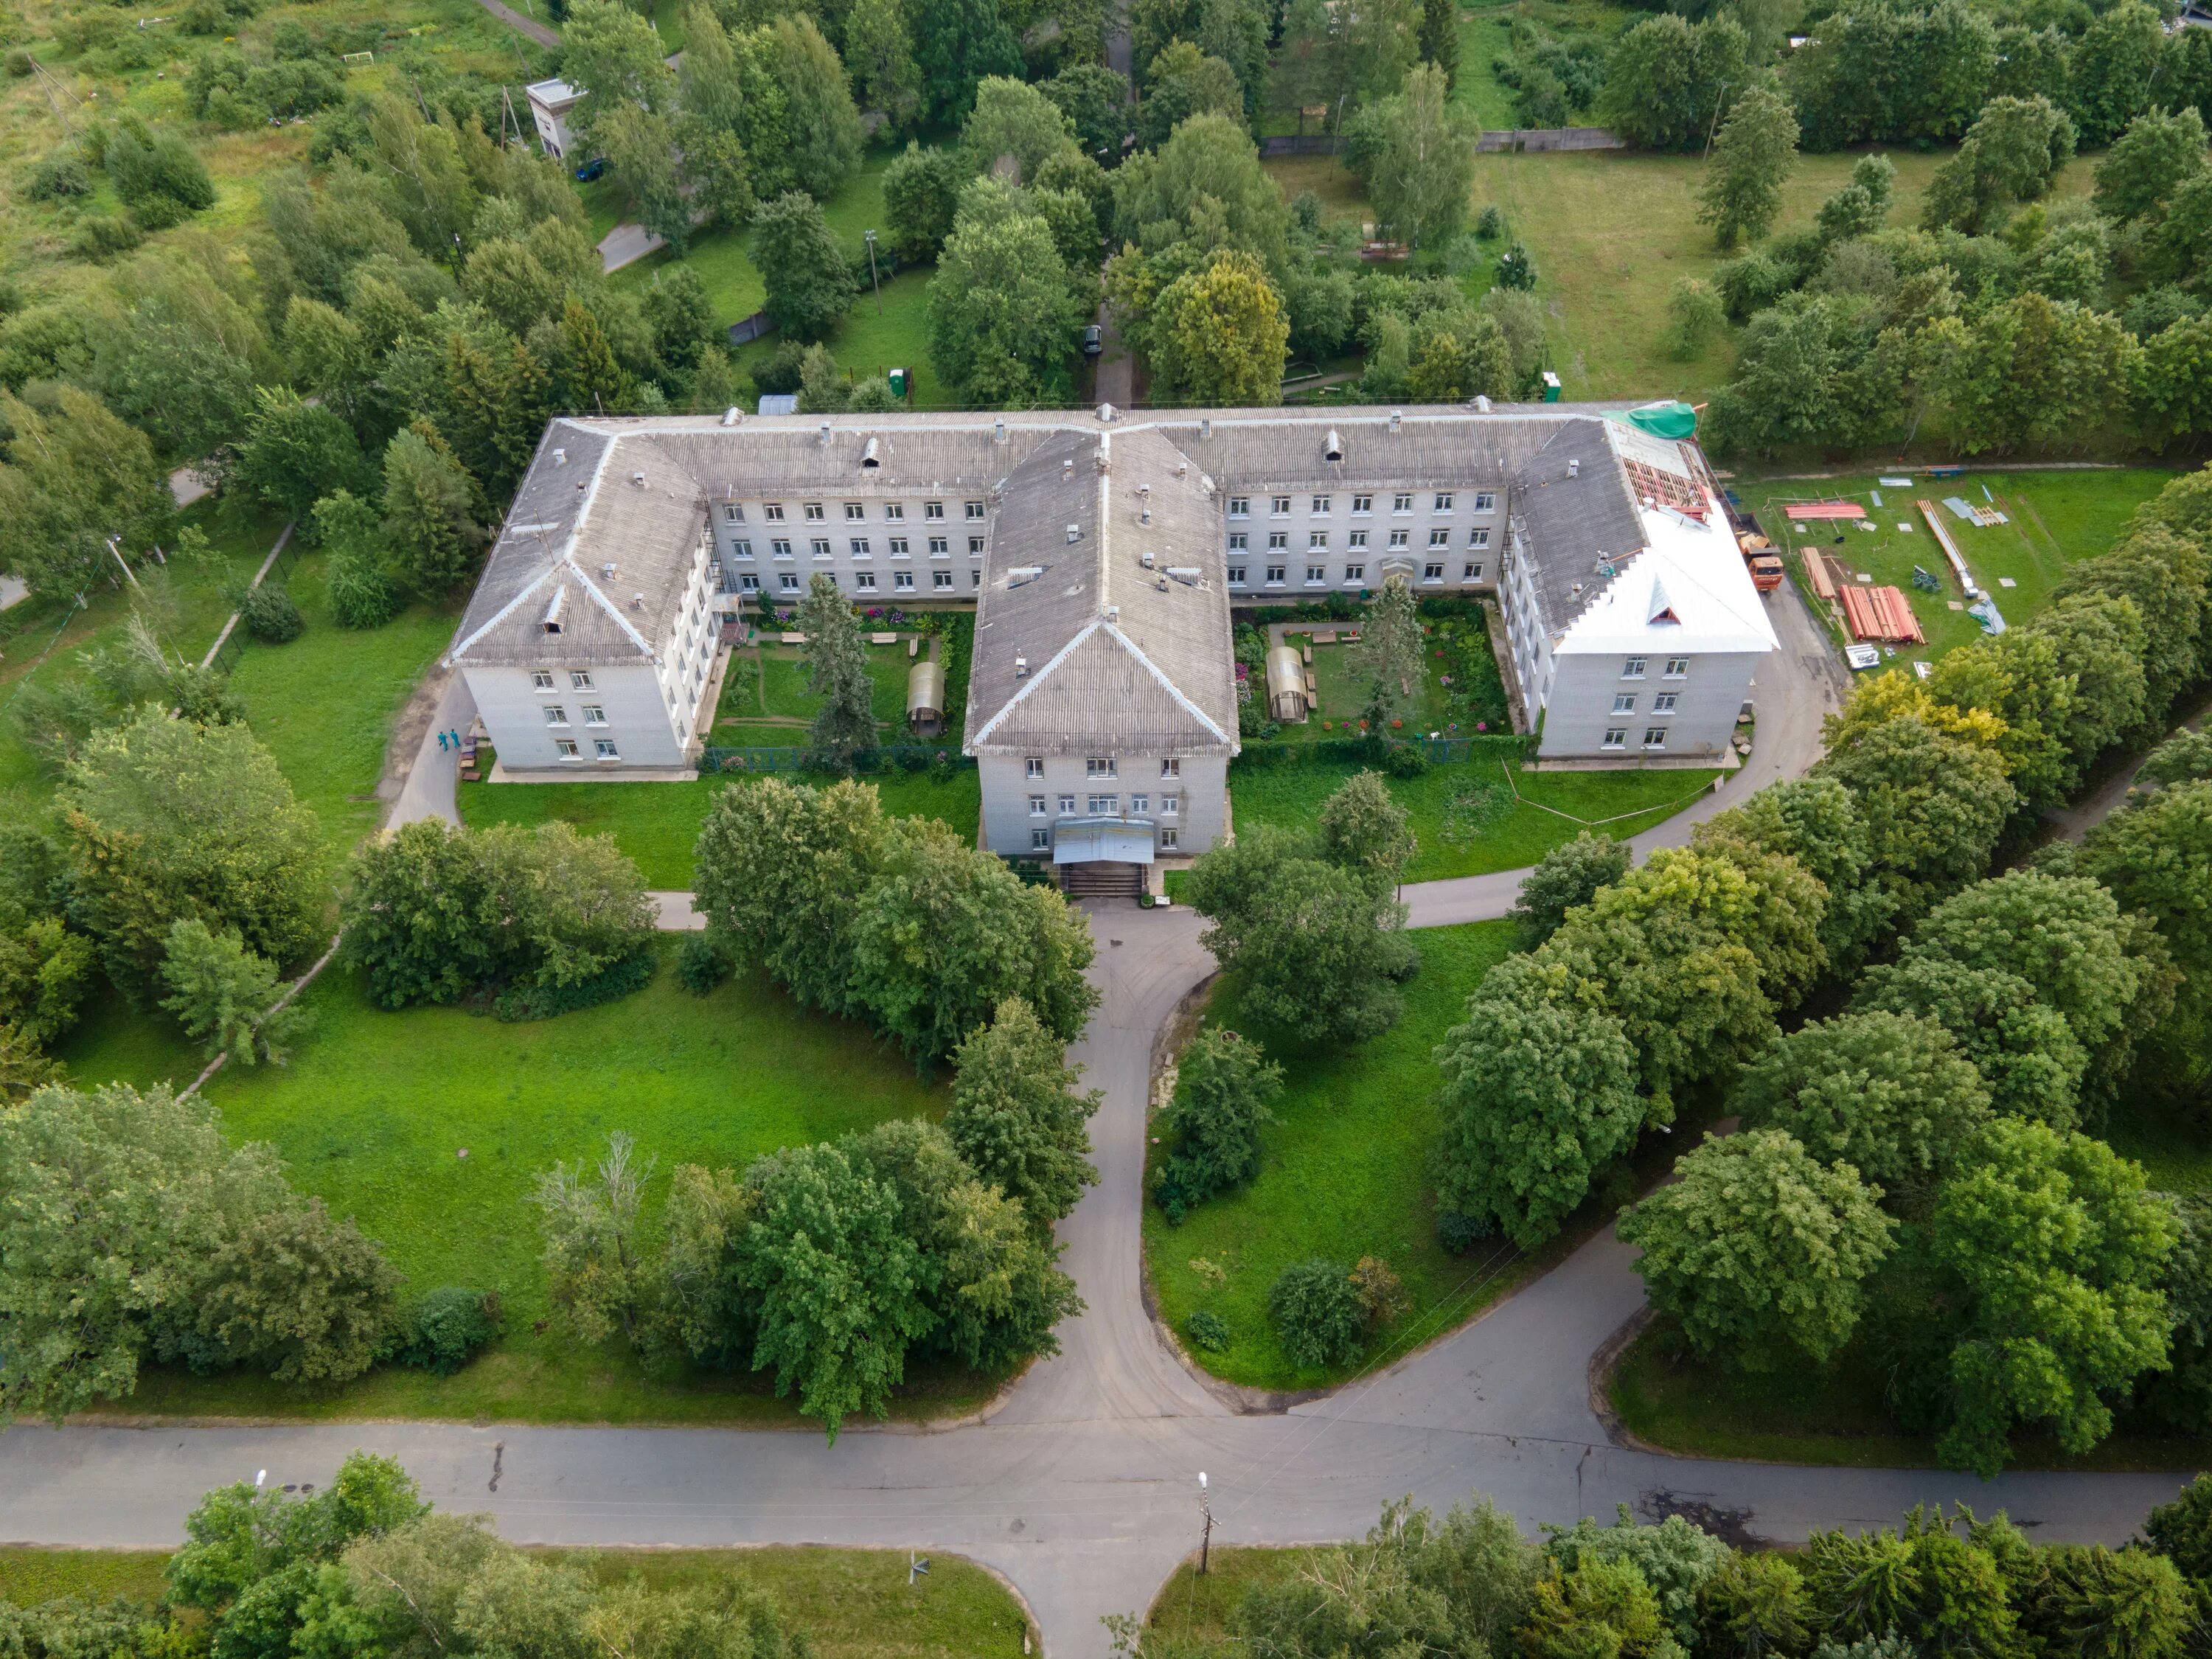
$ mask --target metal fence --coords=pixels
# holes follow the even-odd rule
[[[701,775],[842,770],[811,749],[797,746],[735,746],[705,748],[697,766]],[[910,744],[887,745],[855,753],[851,769],[860,776],[895,772],[918,773],[940,768],[956,771],[974,768],[975,760],[961,753],[957,746]]]
[[[1325,762],[1381,764],[1385,747],[1365,737],[1289,744],[1270,741],[1247,744],[1233,764],[1243,770],[1262,769]],[[1528,739],[1502,734],[1455,738],[1417,737],[1395,740],[1387,747],[1404,747],[1419,750],[1431,763],[1462,763],[1488,756],[1508,757],[1525,752]]]
[[[1261,150],[1263,156],[1331,155],[1340,152],[1343,143],[1337,135],[1323,133],[1296,136],[1282,135],[1261,139]]]
[[[727,331],[728,343],[734,348],[763,337],[775,331],[777,325],[766,311],[760,311],[729,325]]]
[[[1486,131],[1480,135],[1476,147],[1479,153],[1577,151],[1627,148],[1626,143],[1607,130],[1596,128]]]

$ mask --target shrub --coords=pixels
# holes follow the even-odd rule
[[[1205,1351],[1218,1352],[1227,1350],[1231,1340],[1231,1334],[1225,1322],[1218,1315],[1209,1310],[1200,1310],[1190,1315],[1185,1322],[1185,1333],[1194,1346]]]
[[[52,201],[69,197],[89,196],[93,187],[90,168],[82,155],[74,146],[65,146],[49,154],[32,167],[26,191],[33,199]]]
[[[1394,778],[1410,779],[1423,775],[1431,767],[1426,753],[1419,745],[1413,744],[1397,744],[1389,748],[1385,757],[1385,768]]]
[[[72,257],[94,263],[104,263],[138,246],[144,238],[137,221],[131,214],[91,213],[79,220],[68,245]]]
[[[399,610],[400,598],[398,589],[374,559],[351,554],[333,556],[328,572],[329,594],[333,613],[342,627],[363,630],[379,627],[390,621]]]
[[[1371,1330],[1395,1322],[1406,1314],[1411,1304],[1399,1277],[1383,1259],[1370,1255],[1362,1257],[1349,1276],[1368,1328]]]
[[[35,65],[32,54],[23,47],[15,47],[6,52],[5,64],[7,73],[12,78],[21,79],[32,75]]]
[[[453,1375],[501,1333],[501,1321],[499,1295],[448,1285],[428,1291],[410,1312],[396,1358],[398,1363],[443,1376]]]
[[[644,988],[653,978],[658,963],[650,946],[641,948],[593,975],[564,983],[528,982],[515,986],[498,997],[492,1006],[495,1017],[503,1021],[520,1023],[543,1019],[616,1000]]]
[[[295,639],[305,629],[304,618],[286,588],[278,584],[264,582],[246,592],[239,606],[242,622],[252,636],[266,643],[283,644]]]
[[[1486,240],[1496,239],[1504,234],[1505,223],[1501,210],[1494,204],[1485,206],[1477,216],[1474,225],[1474,234]]]
[[[1517,240],[1510,244],[1498,256],[1496,274],[1497,285],[1503,288],[1528,290],[1535,288],[1537,274],[1530,256],[1525,247]]]
[[[1365,1322],[1358,1289],[1343,1264],[1316,1258],[1291,1264],[1279,1275],[1269,1292],[1269,1307],[1284,1352],[1302,1369],[1346,1364],[1358,1355]]]
[[[687,992],[703,998],[731,976],[734,967],[728,952],[707,933],[688,934],[678,951],[676,971],[679,982]]]
[[[1446,1251],[1455,1255],[1464,1254],[1476,1244],[1492,1236],[1496,1231],[1495,1223],[1491,1218],[1440,1209],[1437,1212],[1435,1225],[1438,1242]]]
[[[758,392],[776,395],[793,393],[799,390],[805,349],[796,341],[783,340],[764,356],[750,368],[750,376]]]

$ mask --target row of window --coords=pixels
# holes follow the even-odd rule
[[[556,738],[555,743],[557,757],[563,760],[574,760],[581,758],[579,744],[572,738]],[[594,759],[608,761],[619,761],[619,757],[616,744],[611,739],[599,738],[594,742]]]
[[[1641,747],[1649,750],[1662,750],[1666,747],[1668,730],[1665,726],[1653,726],[1646,728]],[[1627,728],[1616,726],[1606,728],[1601,747],[1607,750],[1620,750],[1627,747]]]
[[[1050,851],[1052,842],[1052,831],[1045,828],[1033,828],[1030,836],[1030,848],[1036,853]],[[1161,851],[1174,851],[1179,847],[1179,831],[1176,828],[1163,826],[1158,832],[1158,843]]]
[[[570,725],[567,709],[560,704],[543,705],[544,722],[550,727],[562,728]],[[583,724],[588,726],[602,726],[608,724],[603,707],[597,705],[583,705],[580,711]]]
[[[1118,778],[1116,757],[1086,757],[1085,776],[1092,780],[1114,780]],[[1027,757],[1025,760],[1025,776],[1031,780],[1042,780],[1045,775],[1045,762],[1042,757]],[[1164,779],[1178,779],[1180,775],[1180,758],[1168,756],[1161,760],[1159,776]]]
[[[844,521],[850,523],[864,522],[866,517],[866,502],[854,501],[842,502]],[[826,507],[823,502],[802,503],[803,521],[811,524],[826,522]],[[785,505],[780,501],[763,504],[762,515],[766,523],[787,522]],[[722,508],[725,523],[735,525],[748,522],[743,503],[725,502]],[[946,502],[933,501],[924,503],[924,521],[936,523],[946,521]],[[905,522],[904,503],[897,501],[881,502],[884,520],[891,523]],[[964,519],[974,523],[986,517],[986,503],[979,499],[963,502]]]
[[[878,591],[876,573],[869,569],[852,573],[853,592],[870,594]],[[794,595],[804,591],[799,574],[794,570],[779,573],[776,592]],[[950,593],[956,588],[952,571],[940,569],[932,571],[932,592]],[[893,571],[893,592],[905,593],[918,591],[914,572],[908,570]],[[760,576],[746,571],[738,577],[738,592],[755,594],[763,590]],[[970,571],[971,590],[981,586],[981,571]]]
[[[1413,510],[1414,493],[1409,491],[1393,494],[1389,511],[1395,514],[1411,514]],[[1314,516],[1328,516],[1333,512],[1333,496],[1317,494],[1309,498],[1309,513]],[[1251,498],[1237,495],[1229,498],[1228,513],[1231,519],[1250,517]],[[1351,496],[1352,515],[1365,515],[1374,512],[1374,495],[1357,492]],[[1284,517],[1291,514],[1292,498],[1287,495],[1269,496],[1268,514],[1272,517]],[[1433,495],[1431,511],[1446,514],[1455,509],[1455,492],[1440,491]],[[1480,514],[1495,511],[1495,494],[1485,491],[1474,494],[1473,509]]]
[[[1433,550],[1448,549],[1451,544],[1450,529],[1440,526],[1428,532],[1427,546]],[[1471,550],[1487,550],[1491,544],[1491,531],[1486,527],[1471,530],[1466,545]],[[1370,547],[1370,532],[1356,529],[1347,533],[1346,545],[1352,551],[1363,551]],[[1389,531],[1387,546],[1390,550],[1405,550],[1410,547],[1410,532],[1404,530]],[[1266,546],[1268,551],[1286,551],[1290,544],[1289,532],[1269,532]],[[1327,551],[1330,545],[1329,533],[1324,531],[1309,532],[1308,551]],[[1231,553],[1249,550],[1250,540],[1248,532],[1231,532],[1226,538]]]
[[[1288,565],[1280,563],[1266,563],[1262,568],[1264,574],[1262,586],[1282,587],[1288,586]],[[1249,586],[1249,566],[1233,562],[1226,567],[1226,582],[1231,589]],[[1305,565],[1304,586],[1316,588],[1328,585],[1328,567],[1317,563]],[[1366,565],[1353,562],[1344,567],[1343,586],[1358,587],[1367,585]],[[1447,561],[1431,561],[1423,565],[1422,583],[1442,583],[1446,580]],[[1479,583],[1483,578],[1484,564],[1479,561],[1462,562],[1461,581]]]
[[[1083,797],[1086,816],[1121,816],[1120,795],[1113,793],[1092,793]],[[1139,817],[1151,816],[1152,796],[1140,791],[1129,796],[1128,815]],[[1180,795],[1164,793],[1158,797],[1160,815],[1164,817],[1179,817]],[[1048,797],[1041,793],[1031,793],[1028,799],[1030,816],[1040,817],[1048,815]],[[1069,792],[1057,795],[1057,814],[1064,817],[1075,815],[1078,796]]]
[[[795,556],[793,541],[778,537],[770,540],[771,556],[778,560],[791,560]],[[851,557],[865,558],[872,557],[872,542],[866,537],[854,537],[848,540]],[[932,559],[950,558],[949,538],[934,536],[927,538],[927,553]],[[825,560],[833,557],[832,542],[827,538],[814,538],[810,540],[810,552],[815,560]],[[902,536],[888,538],[889,556],[895,560],[911,557],[909,539]],[[740,538],[731,542],[731,555],[738,560],[753,560],[757,556],[750,539]],[[981,557],[984,550],[985,538],[973,535],[966,539],[970,557]]]
[[[1647,671],[1647,659],[1640,655],[1626,658],[1621,678],[1627,679],[1640,679],[1645,678]],[[1671,657],[1665,659],[1663,677],[1668,678],[1680,678],[1686,675],[1690,660],[1686,657]]]
[[[534,689],[539,691],[551,691],[556,689],[555,672],[549,668],[533,670],[532,676]],[[593,690],[592,677],[587,670],[572,670],[568,673],[571,689],[584,690]]]
[[[1656,694],[1650,713],[1656,715],[1671,714],[1676,708],[1677,694],[1671,692]],[[1637,696],[1632,692],[1615,695],[1612,711],[1615,715],[1637,713]]]

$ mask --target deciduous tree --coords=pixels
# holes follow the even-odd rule
[[[1449,76],[1432,62],[1413,70],[1398,91],[1360,115],[1352,139],[1353,163],[1365,177],[1380,222],[1411,248],[1441,246],[1465,226],[1474,183],[1474,130],[1471,118],[1449,101]]]
[[[1025,999],[1013,995],[1000,1002],[989,1024],[973,1030],[954,1053],[953,1103],[944,1123],[953,1145],[979,1176],[1021,1203],[1034,1225],[1045,1229],[1073,1211],[1085,1188],[1098,1182],[1085,1125],[1103,1098],[1099,1091],[1075,1093],[1079,1073],[1066,1066],[1060,1038],[1045,1029]]]
[[[766,293],[764,307],[781,329],[795,339],[810,342],[824,337],[848,310],[859,289],[846,255],[837,246],[814,199],[794,190],[763,204],[756,216],[752,246],[753,258],[763,273]]]
[[[1733,249],[1740,240],[1764,237],[1779,211],[1782,191],[1795,164],[1798,134],[1796,114],[1779,94],[1757,88],[1737,100],[1714,140],[1700,196],[1700,220],[1714,225],[1717,244],[1724,251]]]
[[[1550,848],[1522,881],[1516,906],[1509,917],[1516,924],[1516,943],[1522,951],[1535,949],[1555,933],[1571,908],[1589,903],[1599,890],[1619,881],[1632,865],[1629,848],[1607,837],[1583,830],[1571,840]]]
[[[1261,1131],[1275,1120],[1269,1108],[1283,1087],[1282,1066],[1267,1059],[1260,1045],[1226,1028],[1211,1025],[1200,1032],[1179,1060],[1175,1096],[1157,1122],[1161,1139],[1169,1150],[1155,1183],[1155,1194],[1171,1221],[1180,1222],[1191,1206],[1252,1179],[1259,1172],[1262,1152]]]
[[[1289,330],[1279,295],[1256,260],[1244,252],[1224,249],[1168,286],[1158,296],[1151,336],[1153,368],[1180,395],[1201,406],[1255,405],[1279,403]]]
[[[810,746],[838,767],[848,767],[858,750],[874,747],[877,734],[872,711],[873,683],[854,609],[832,577],[817,572],[811,578],[807,596],[799,609],[797,623],[806,641],[803,652],[808,691],[823,701],[810,730]]]

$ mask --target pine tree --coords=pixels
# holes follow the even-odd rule
[[[818,573],[812,576],[806,598],[798,611],[798,626],[807,639],[804,650],[809,690],[823,700],[810,733],[811,747],[848,768],[857,750],[874,746],[876,737],[872,710],[872,684],[857,620],[833,577]]]
[[[561,402],[567,410],[581,413],[604,412],[611,406],[618,409],[624,404],[627,383],[599,321],[579,301],[573,298],[566,302],[559,328],[557,382]]]
[[[1364,717],[1371,733],[1385,735],[1402,707],[1415,696],[1423,670],[1420,628],[1413,591],[1403,573],[1391,573],[1364,621],[1358,665],[1370,679],[1370,688]]]
[[[1420,58],[1443,71],[1448,87],[1455,87],[1459,58],[1456,0],[1425,0],[1419,36]]]

